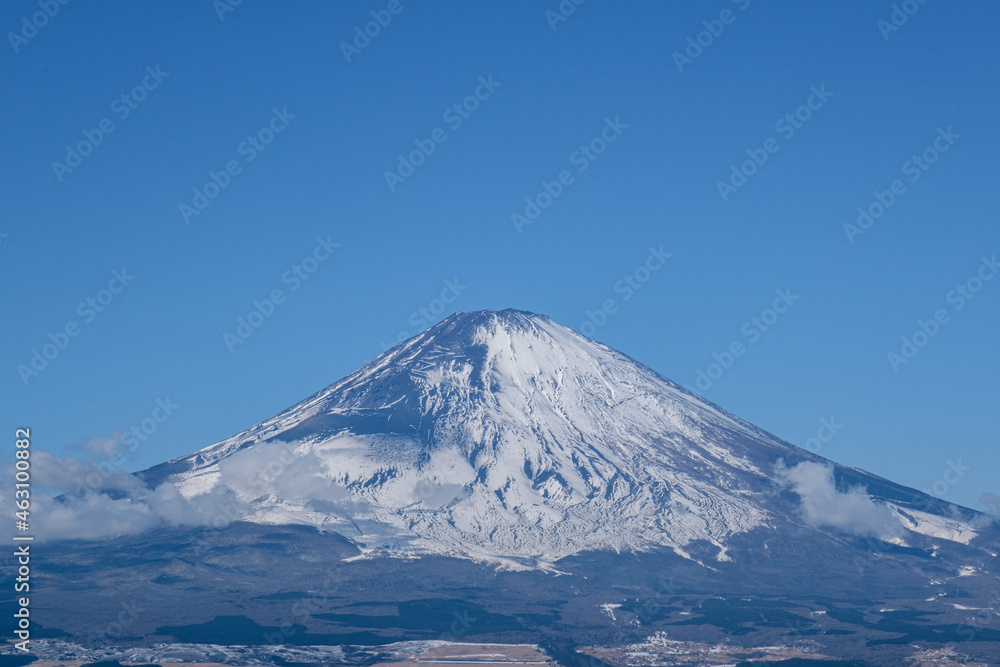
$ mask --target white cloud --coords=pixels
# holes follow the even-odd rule
[[[799,511],[803,522],[813,527],[828,527],[855,535],[882,538],[895,537],[902,534],[903,529],[889,508],[873,501],[863,487],[853,487],[844,492],[837,489],[832,465],[826,465],[814,462],[802,462],[789,469],[780,460],[775,470],[778,481],[792,489],[799,497]]]
[[[160,521],[147,505],[126,499],[116,500],[105,494],[92,493],[82,497],[76,497],[60,501],[47,494],[35,496],[33,506],[33,527],[39,539],[96,539],[141,533],[158,525]]]
[[[221,527],[246,516],[246,508],[225,490],[200,496],[193,502],[185,499],[172,483],[164,483],[154,489],[142,486],[130,491],[127,496],[114,497],[103,492],[88,492],[81,495],[66,495],[56,498],[48,494],[33,495],[32,527],[40,540],[97,539],[137,534],[163,526],[208,526]]]
[[[335,514],[349,514],[370,509],[364,501],[349,501],[346,487],[333,481],[328,464],[312,453],[296,453],[292,445],[281,444],[247,449],[225,459],[220,465],[218,478],[212,490],[187,499],[169,481],[152,489],[133,474],[118,469],[107,460],[89,461],[70,456],[60,457],[40,450],[33,452],[32,527],[40,540],[97,539],[137,534],[162,526],[223,526],[247,516],[252,509],[231,491],[238,488],[241,496],[271,494],[290,502],[316,507]],[[119,440],[113,435],[106,438],[92,438],[79,447],[95,458],[115,454]]]
[[[124,434],[120,431],[113,431],[108,436],[94,436],[79,444],[72,445],[71,448],[76,450],[85,452],[91,460],[107,460],[124,454],[125,444]]]
[[[256,493],[271,492],[283,499],[293,502],[300,502],[315,498],[338,500],[346,495],[346,489],[332,482],[332,476],[326,472],[324,464],[313,452],[298,454],[292,444],[269,444],[242,450],[219,461],[219,483],[226,487],[243,489]]]
[[[62,493],[79,494],[87,492],[97,492],[126,493],[143,487],[142,482],[132,474],[115,468],[107,462],[97,463],[79,460],[71,456],[61,458],[41,450],[32,452],[33,482],[40,487],[46,487]]]
[[[95,463],[79,460],[71,456],[63,458],[39,450],[32,453],[33,482],[31,525],[34,533],[40,540],[97,539],[136,534],[161,526],[211,526],[238,520],[246,515],[246,508],[227,490],[221,487],[192,501],[186,500],[170,482],[151,489],[134,475],[114,468],[107,462]]]

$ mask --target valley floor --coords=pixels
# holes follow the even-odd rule
[[[553,667],[567,667],[567,663],[555,659],[539,646],[532,644],[434,642],[404,642],[377,647],[304,646],[298,647],[268,646],[255,647],[202,644],[163,644],[149,647],[90,649],[69,642],[42,640],[35,643],[33,667],[83,667],[97,663],[105,667],[149,667],[153,665],[196,667],[266,666],[351,665],[370,667],[501,667],[509,665],[547,665]],[[751,665],[774,665],[863,667],[873,663],[840,660],[823,654],[819,647],[805,644],[747,647],[732,644],[669,640],[664,633],[655,633],[647,642],[618,647],[582,647],[571,663],[593,667],[604,665],[647,667],[678,665],[696,665],[710,667],[747,667]],[[915,646],[903,664],[924,667],[992,667],[988,662],[976,661],[949,648],[923,649]],[[0,665],[24,664],[13,659],[20,653],[9,646],[0,650]]]

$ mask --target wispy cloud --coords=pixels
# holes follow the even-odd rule
[[[994,515],[1000,516],[1000,495],[993,493],[982,493],[978,502],[984,507],[986,511]]]
[[[113,458],[117,454],[122,453],[125,448],[125,443],[124,434],[120,431],[113,431],[109,435],[103,436],[94,436],[81,443],[71,446],[71,449],[84,452],[92,460],[105,460]]]
[[[776,477],[779,483],[790,488],[799,496],[799,514],[806,524],[817,528],[824,527],[833,528],[853,535],[883,538],[899,536],[904,530],[889,508],[873,501],[864,487],[856,486],[843,491],[837,489],[833,466],[814,462],[802,462],[790,468],[786,467],[783,461],[779,461],[775,469]]]
[[[970,524],[975,528],[981,530],[989,529],[1000,526],[1000,495],[993,493],[987,492],[980,495],[978,501],[979,505],[979,509],[982,513],[974,518]]]

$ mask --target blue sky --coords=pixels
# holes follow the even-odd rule
[[[125,468],[133,471],[207,446],[275,413],[352,371],[392,342],[451,312],[511,307],[538,312],[613,346],[751,422],[828,457],[975,508],[982,493],[1000,493],[998,392],[1000,288],[991,259],[999,252],[997,89],[996,3],[841,2],[768,6],[761,2],[654,3],[562,2],[512,3],[342,2],[156,2],[103,7],[18,1],[0,7],[0,84],[4,89],[0,264],[4,282],[0,387],[5,429],[32,426],[35,447],[57,453],[165,415],[157,400],[176,405],[135,450]],[[244,341],[236,327],[277,290],[280,301]]]

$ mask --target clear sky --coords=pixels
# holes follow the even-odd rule
[[[0,220],[2,418],[11,460],[15,426],[31,426],[35,449],[83,457],[80,447],[145,424],[147,429],[124,468],[134,471],[212,444],[304,398],[450,312],[513,307],[541,313],[622,351],[764,429],[833,459],[976,508],[983,493],[1000,493],[1000,410],[998,406],[1000,303],[998,208],[998,4],[855,1],[833,3],[693,2],[288,2],[187,0],[101,5],[16,0],[0,6],[0,83],[3,91]]]

